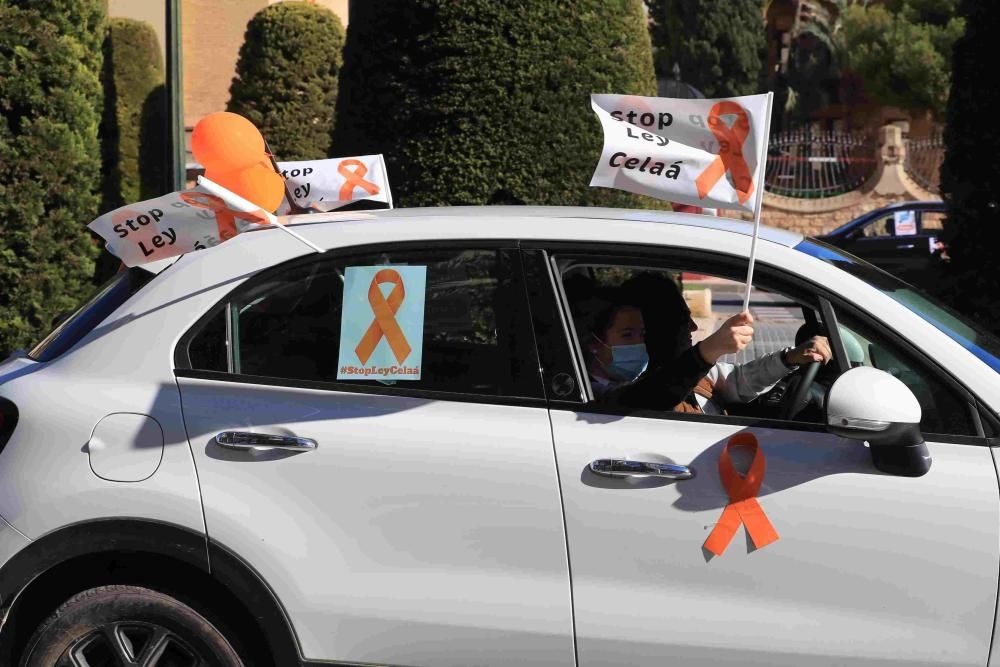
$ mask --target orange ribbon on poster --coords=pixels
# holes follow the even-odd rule
[[[704,544],[705,549],[717,556],[722,556],[742,522],[757,550],[778,540],[779,536],[756,498],[765,474],[765,458],[753,433],[738,433],[731,437],[721,452],[719,460],[719,471],[722,484],[730,498],[730,502]],[[753,451],[753,458],[747,474],[743,476],[735,470],[730,455],[730,448],[747,447]]]
[[[237,236],[236,220],[240,219],[259,224],[267,225],[269,223],[263,211],[255,212],[240,211],[229,208],[225,202],[219,197],[208,193],[186,191],[179,193],[181,199],[190,206],[212,210],[215,214],[220,240],[225,241]]]
[[[715,104],[710,111],[708,121],[709,127],[720,146],[720,152],[704,171],[698,176],[695,182],[700,198],[705,198],[719,180],[728,172],[732,174],[734,188],[741,204],[747,201],[753,193],[754,186],[752,176],[743,154],[743,145],[749,135],[750,129],[750,121],[746,110],[737,103],[730,101],[723,101]],[[720,116],[735,115],[736,119],[732,127],[727,126]]]
[[[355,352],[364,365],[374,352],[381,338],[385,338],[400,365],[409,355],[412,350],[402,330],[395,317],[405,297],[405,291],[402,278],[398,272],[392,269],[382,269],[375,274],[368,291],[368,299],[375,317],[356,347]],[[390,283],[394,285],[388,297],[384,297],[379,286],[380,283]]]
[[[339,192],[339,200],[346,201],[353,199],[353,192],[356,187],[360,187],[371,195],[378,195],[381,189],[375,184],[364,179],[368,172],[367,168],[361,161],[354,159],[345,159],[338,165],[337,169],[338,173],[344,177],[345,181]],[[347,167],[354,167],[353,171]]]

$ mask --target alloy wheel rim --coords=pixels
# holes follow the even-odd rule
[[[56,662],[56,667],[208,667],[208,661],[186,641],[169,629],[154,623],[131,621],[122,621],[98,626],[76,640]]]

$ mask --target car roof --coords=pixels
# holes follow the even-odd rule
[[[389,223],[405,219],[434,218],[446,223],[448,219],[461,220],[461,225],[495,225],[505,219],[511,222],[542,219],[556,224],[579,220],[600,221],[604,224],[635,223],[665,224],[722,231],[749,236],[753,234],[753,223],[708,215],[639,209],[623,209],[595,207],[523,206],[451,206],[305,214],[286,217],[287,225],[296,226],[364,220],[366,224],[382,221]],[[760,225],[759,238],[792,248],[803,239],[801,233]],[[509,237],[513,234],[497,234]]]

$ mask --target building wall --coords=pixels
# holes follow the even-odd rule
[[[229,96],[229,88],[235,73],[235,66],[248,22],[261,9],[280,0],[182,0],[182,46],[185,126],[189,128],[207,114],[225,109]],[[286,0],[291,1],[310,1],[328,8],[338,15],[346,27],[348,16],[348,0]],[[147,4],[124,0],[115,0],[123,4]]]
[[[155,31],[160,45],[162,62],[166,63],[166,3],[130,0],[108,0],[107,11],[109,17],[128,18],[143,21],[151,25]]]

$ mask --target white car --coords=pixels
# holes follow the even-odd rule
[[[633,408],[596,399],[580,346],[581,286],[613,285],[639,273],[695,274],[742,282],[750,249],[751,225],[702,216],[583,208],[457,208],[300,215],[294,231],[327,251],[321,254],[278,230],[262,229],[152,269],[130,268],[32,350],[0,364],[0,665],[158,665],[709,665],[1000,666],[994,651],[1000,566],[1000,493],[993,447],[1000,442],[1000,350],[992,339],[899,282],[840,251],[786,231],[762,229],[754,282],[771,301],[757,308],[762,350],[766,307],[774,311],[772,348],[812,334],[828,336],[836,358],[821,369],[805,367],[754,402],[717,415]],[[732,500],[720,477],[720,457],[732,435],[754,434],[767,464],[755,499],[780,538],[760,548],[741,530],[720,556],[703,547]],[[401,300],[422,298],[423,310],[399,323],[422,362],[410,378],[378,374],[349,380],[345,359],[363,346],[340,336],[356,324],[372,327],[384,358]],[[382,284],[344,305],[350,270],[397,266],[400,275],[426,277],[395,297]]]

